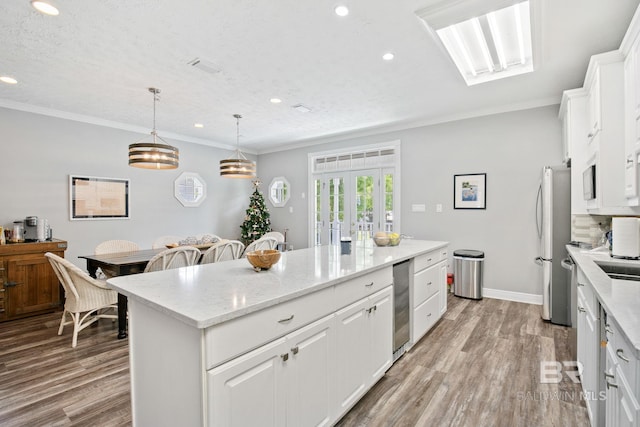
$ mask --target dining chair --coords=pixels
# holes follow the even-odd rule
[[[190,246],[182,246],[165,250],[154,256],[147,264],[144,270],[144,273],[159,271],[182,267],[195,265],[199,260],[201,253],[198,249]]]
[[[94,251],[96,255],[121,252],[131,252],[140,250],[140,247],[135,243],[131,241],[125,240],[107,240],[97,245]]]
[[[258,240],[260,240],[269,237],[275,238],[276,239],[278,243],[283,243],[285,242],[285,238],[283,234],[279,232],[275,231],[271,231],[266,233]]]
[[[261,237],[261,238],[251,243],[246,247],[242,257],[246,257],[247,253],[257,250],[270,249],[276,249],[279,242],[276,238],[272,237]]]
[[[205,251],[201,259],[200,264],[204,264],[232,260],[240,258],[245,246],[242,242],[235,240],[225,240],[227,241],[222,241],[212,246]]]
[[[161,236],[155,239],[153,243],[152,244],[152,248],[155,249],[166,248],[166,245],[174,243],[178,244],[177,243],[184,238],[178,236],[168,235],[164,235],[166,236]]]
[[[108,240],[102,242],[95,247],[94,252],[97,255],[122,252],[132,252],[140,250],[139,246],[134,242],[126,240]],[[96,277],[99,279],[113,278],[116,273],[100,268],[96,272]]]
[[[48,259],[65,292],[65,300],[63,313],[58,332],[61,336],[65,325],[74,324],[72,344],[73,349],[77,346],[78,333],[85,328],[102,318],[117,319],[117,292],[107,288],[105,282],[93,278],[72,263],[48,251],[45,255]],[[67,313],[72,319],[66,322]],[[115,314],[106,314],[113,310]]]

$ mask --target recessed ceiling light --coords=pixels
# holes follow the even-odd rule
[[[272,98],[271,97],[270,102],[274,104],[278,104],[282,102],[282,100],[278,98]]]
[[[49,2],[40,0],[32,0],[31,5],[38,11],[46,15],[55,16],[59,15],[59,10]]]
[[[17,80],[11,77],[7,76],[0,76],[0,81],[1,81],[8,84],[17,84]]]
[[[204,128],[204,125],[201,123],[195,123],[194,126],[196,128]]]
[[[394,54],[389,52],[390,53],[385,53],[382,57],[384,60],[389,61],[393,59],[394,59]]]
[[[349,10],[346,6],[342,5],[338,5],[340,6],[336,6],[334,10],[336,14],[337,15],[343,17],[348,15],[349,14]]]

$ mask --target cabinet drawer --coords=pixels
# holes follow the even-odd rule
[[[414,294],[413,307],[417,307],[438,291],[439,277],[440,270],[438,266],[433,266],[419,272],[414,275]]]
[[[591,284],[586,278],[586,276],[582,273],[581,269],[578,269],[577,280],[577,288],[578,296],[582,298],[587,306],[583,308],[588,309],[592,316],[597,318],[599,315],[597,300]]]
[[[413,310],[413,342],[416,343],[434,324],[439,318],[439,293],[437,293]]]
[[[421,255],[414,258],[414,273],[417,273],[426,268],[444,259],[448,258],[448,247],[444,247],[437,250],[429,252],[426,254]]]
[[[205,357],[207,370],[229,359],[286,334],[326,315],[334,311],[333,286],[320,291],[264,309],[206,329],[205,334]]]
[[[638,367],[637,368],[638,362],[631,346],[622,333],[620,329],[615,322],[610,318],[608,322],[612,332],[609,336],[609,343],[615,361],[619,366],[631,388],[635,393],[633,394],[637,397],[638,385],[636,376]]]
[[[334,308],[337,310],[348,305],[373,293],[385,288],[393,283],[393,275],[392,268],[389,267],[369,273],[351,280],[335,285],[335,304]]]

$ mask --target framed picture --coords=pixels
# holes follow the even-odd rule
[[[129,179],[124,179],[81,176],[70,175],[70,220],[110,219],[129,219]]]
[[[475,174],[454,175],[454,209],[486,209],[486,173]]]

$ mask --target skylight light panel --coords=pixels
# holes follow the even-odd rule
[[[495,10],[486,10],[478,16],[470,17],[457,11],[449,14],[441,8],[431,15],[429,11],[418,11],[417,13],[437,34],[467,84],[472,85],[533,71],[533,61],[529,1],[525,1],[517,4]],[[465,17],[458,20],[453,16],[457,13]]]

